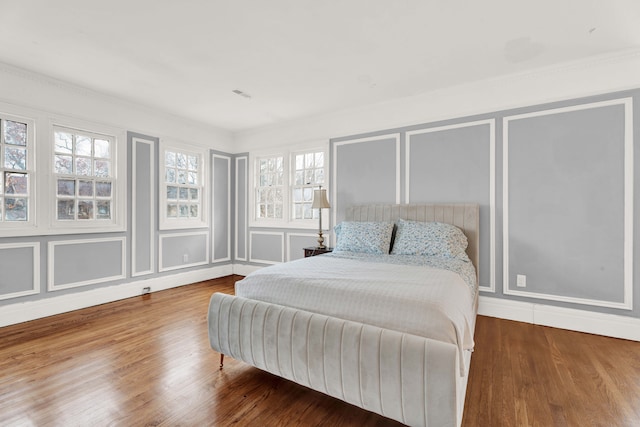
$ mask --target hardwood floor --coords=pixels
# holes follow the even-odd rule
[[[219,356],[208,345],[206,322],[208,299],[215,291],[232,293],[236,277],[223,278],[68,313],[0,329],[0,426],[225,426],[229,425],[292,426],[399,426],[395,422],[344,403],[228,358],[222,371],[217,369]],[[640,343],[625,341],[479,316],[476,331],[476,351],[473,358],[463,426],[640,426]]]

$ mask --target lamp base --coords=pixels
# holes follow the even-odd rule
[[[317,240],[318,244],[317,249],[324,249],[327,247],[322,243],[324,243],[324,239],[323,236],[322,231],[319,231]]]

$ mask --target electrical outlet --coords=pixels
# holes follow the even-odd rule
[[[516,286],[519,287],[526,287],[526,275],[522,275],[518,274],[516,277]]]
[[[183,263],[187,263],[188,261],[188,254],[184,253],[186,254],[183,254]]]
[[[142,290],[141,294],[143,295],[148,294],[151,292],[151,288],[149,287],[144,287]]]

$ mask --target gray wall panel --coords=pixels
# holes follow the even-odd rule
[[[250,235],[251,240],[250,251],[250,261],[255,262],[259,262],[263,261],[275,263],[284,262],[284,233],[278,232],[273,233],[269,232],[251,232]]]
[[[197,234],[178,234],[174,236],[169,234],[161,236],[162,245],[162,262],[161,269],[163,270],[183,267],[188,267],[195,264],[208,263],[208,237],[206,232]]]
[[[424,132],[420,131],[407,135],[407,142],[409,157],[405,167],[409,167],[408,194],[410,203],[464,203],[475,202],[480,204],[481,241],[479,273],[480,271],[480,286],[490,286],[491,257],[490,236],[491,231],[490,212],[491,169],[490,165],[491,153],[491,128],[489,123]]]
[[[335,171],[334,196],[335,204],[332,208],[336,215],[336,223],[340,222],[343,217],[344,209],[350,205],[368,203],[395,203],[398,196],[396,171],[397,157],[397,146],[396,139],[387,137],[346,144],[340,143],[335,148],[335,155],[333,159]]]
[[[236,245],[236,260],[247,260],[247,232],[248,228],[247,215],[247,192],[249,191],[248,182],[248,166],[248,157],[238,157],[236,160],[236,237],[235,241]]]
[[[510,121],[508,137],[509,221],[509,287],[516,289],[516,274],[527,274],[527,292],[537,292],[572,297],[621,302],[623,297],[624,189],[624,106],[612,106],[533,117]]]
[[[135,252],[132,254],[135,258],[135,263],[132,263],[132,275],[136,275],[143,272],[152,273],[154,269],[153,260],[153,249],[152,240],[155,227],[155,207],[153,204],[155,189],[154,181],[151,176],[154,160],[154,141],[142,142],[133,140],[135,154],[135,163],[133,172],[135,179],[135,198],[133,201],[135,207],[134,218],[133,217],[134,226],[132,238],[134,242]]]
[[[52,242],[49,247],[53,252],[49,257],[53,256],[53,278],[48,278],[54,286],[61,286],[79,283],[98,281],[122,276],[124,272],[122,261],[124,248],[121,240],[108,240],[104,241],[68,243],[60,242]]]
[[[0,248],[0,295],[5,295],[14,293],[30,291],[34,289],[35,269],[40,267],[34,265],[34,251],[34,247],[7,247],[5,248]]]
[[[230,240],[231,236],[230,225],[230,206],[229,206],[231,186],[230,179],[230,166],[231,158],[214,155],[212,165],[213,163],[213,234],[214,238],[213,247],[213,260],[221,260],[230,258]]]

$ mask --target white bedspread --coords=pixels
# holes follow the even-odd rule
[[[463,349],[472,350],[474,345],[471,327],[474,314],[473,294],[459,274],[451,271],[431,267],[366,261],[322,255],[276,265],[258,270],[236,284],[236,295],[244,297],[385,328],[446,342],[457,345],[462,356]]]

